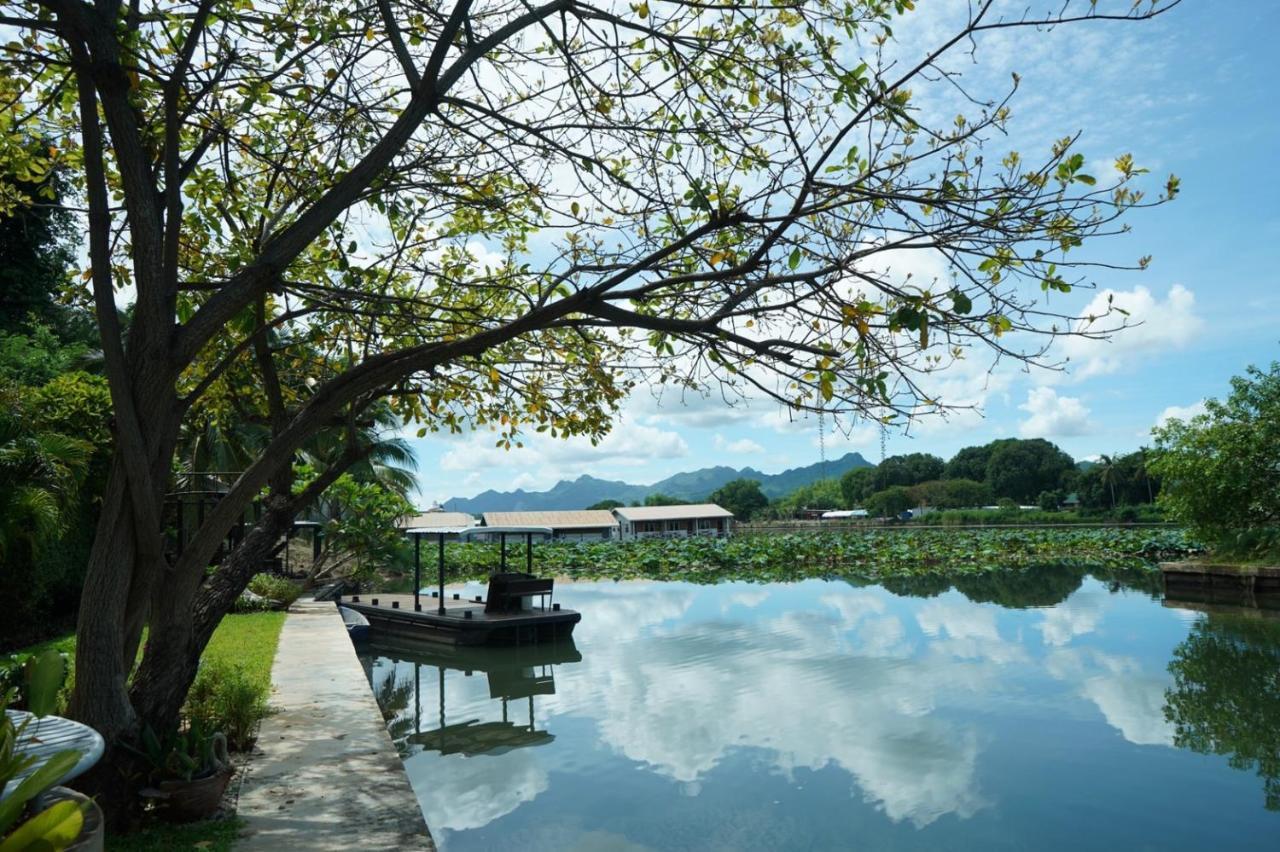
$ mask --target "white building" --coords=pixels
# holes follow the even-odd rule
[[[617,538],[619,526],[618,522],[608,510],[579,510],[575,511],[541,511],[483,512],[483,525],[496,527],[529,526],[547,527],[553,529],[553,538],[576,540],[607,540]]]
[[[717,537],[728,536],[732,531],[734,517],[731,512],[715,504],[630,507],[614,508],[613,513],[618,519],[621,538],[625,540],[650,537],[684,537],[698,535]]]

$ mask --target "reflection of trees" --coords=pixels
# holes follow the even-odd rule
[[[415,730],[415,716],[408,712],[415,690],[415,684],[410,680],[399,682],[396,669],[393,665],[374,686],[375,699],[382,712],[388,732],[404,757],[407,737]]]
[[[1280,811],[1280,622],[1214,614],[1196,624],[1188,638],[1176,648],[1170,668],[1175,684],[1166,694],[1165,716],[1175,727],[1175,744],[1201,753],[1225,755],[1234,769],[1255,769],[1263,780],[1266,808]]]
[[[1154,597],[1160,594],[1160,573],[1152,569],[1108,568],[1083,564],[1040,564],[1024,568],[964,573],[933,572],[886,577],[877,581],[884,589],[898,596],[933,598],[954,588],[972,601],[978,603],[994,603],[1011,608],[1046,607],[1062,603],[1081,586],[1087,575],[1109,585],[1112,593],[1123,589],[1140,591]],[[851,584],[860,585],[856,580],[848,579]]]
[[[991,571],[957,577],[954,584],[957,590],[975,603],[995,603],[1008,608],[1042,607],[1057,605],[1065,600],[1080,587],[1088,571],[1086,568],[1069,565],[1039,565],[1020,570]]]

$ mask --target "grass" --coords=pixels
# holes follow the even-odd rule
[[[202,661],[212,664],[227,664],[240,666],[251,679],[269,688],[272,665],[286,613],[282,611],[226,615],[219,625],[205,650]]]
[[[234,818],[181,825],[156,824],[144,831],[132,834],[106,837],[106,852],[174,852],[189,850],[201,850],[205,852],[225,852],[232,849],[236,838],[243,825],[241,820]]]

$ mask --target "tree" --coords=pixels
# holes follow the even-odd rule
[[[1280,362],[1273,362],[1266,372],[1251,365],[1243,376],[1232,377],[1231,391],[1225,400],[1208,399],[1205,412],[1186,421],[1175,419],[1154,430],[1155,444],[1149,467],[1163,484],[1157,499],[1174,520],[1187,525],[1207,541],[1229,549],[1243,535],[1280,527]]]
[[[983,0],[939,43],[905,45],[910,62],[883,47],[910,3],[812,1],[776,8],[641,3],[629,9],[581,0],[432,4],[214,0],[15,0],[4,15],[13,37],[0,81],[11,113],[50,148],[32,168],[68,167],[87,211],[88,265],[82,282],[96,309],[115,417],[114,456],[80,610],[73,712],[113,744],[97,775],[117,779],[128,752],[115,747],[146,722],[163,729],[175,718],[208,637],[282,531],[359,457],[347,452],[301,491],[294,490],[292,457],[321,430],[349,424],[380,399],[426,431],[493,427],[501,447],[518,448],[522,430],[601,438],[624,395],[641,379],[768,394],[793,408],[893,420],[948,410],[932,377],[969,349],[1035,364],[1057,363],[1036,341],[1071,334],[1102,338],[1125,324],[1115,317],[1076,317],[1026,295],[1085,284],[1086,242],[1114,231],[1125,212],[1173,197],[1178,180],[1143,195],[1143,171],[1125,154],[1105,180],[1088,174],[1073,136],[1034,156],[996,150],[1015,90],[964,93],[954,70],[992,33],[1033,35],[1049,24],[1153,18],[1173,3],[1143,4],[1113,16],[1081,0],[1007,20]],[[162,509],[183,423],[249,399],[270,437],[173,561],[164,551]],[[901,250],[928,251],[948,267],[947,285],[919,283],[884,260]],[[966,104],[969,114],[934,127],[916,103],[933,86]],[[263,511],[240,545],[206,578],[210,559],[255,499]],[[130,318],[116,317],[115,294],[127,286],[137,295]],[[19,149],[12,131],[0,136],[4,153]],[[101,789],[131,802],[127,784]],[[150,640],[133,671],[144,624]],[[260,394],[232,394],[245,381]]]
[[[1047,490],[1041,492],[1037,499],[1037,504],[1042,511],[1051,512],[1056,512],[1060,508],[1063,498],[1062,492],[1057,490]]]
[[[1041,491],[1064,488],[1074,471],[1074,460],[1053,444],[1042,439],[1019,440],[1009,439],[994,442],[988,461],[986,480],[997,497],[1005,497],[1023,505],[1035,501]]]
[[[927,506],[938,509],[974,508],[989,504],[994,499],[991,488],[984,483],[963,479],[953,480],[933,480],[915,485],[910,489],[914,500],[913,505]]]
[[[866,508],[871,517],[889,518],[896,517],[902,513],[914,508],[916,504],[911,489],[904,486],[893,486],[887,489],[875,492],[866,501]]]
[[[588,510],[601,510],[610,511],[625,505],[623,502],[611,499],[604,499],[585,508]]]
[[[662,506],[687,505],[688,501],[660,492],[655,492],[646,496],[640,505],[647,506]]]
[[[948,479],[965,479],[985,482],[990,454],[996,442],[985,445],[965,447],[958,451],[947,463],[944,476]]]
[[[743,478],[739,478],[726,483],[709,496],[708,500],[732,512],[738,521],[748,521],[758,512],[769,505],[769,499],[761,492],[759,481]]]
[[[880,491],[893,486],[912,486],[923,482],[940,479],[944,470],[944,464],[941,458],[927,453],[913,453],[911,454],[892,456],[885,459],[875,468],[872,482],[875,490]]]
[[[833,477],[813,481],[794,490],[776,501],[775,504],[781,517],[794,517],[803,510],[829,510],[849,507],[843,501],[843,495],[840,480]]]
[[[848,470],[840,479],[840,487],[845,507],[850,508],[861,505],[864,500],[874,492],[875,467],[859,467]]]
[[[322,551],[309,570],[309,580],[339,576],[357,580],[370,579],[378,569],[396,564],[404,546],[404,536],[399,529],[398,520],[413,513],[413,506],[395,490],[378,481],[360,481],[350,474],[344,474],[324,490],[322,497],[316,501],[316,515],[323,525]],[[296,487],[301,491],[315,478],[315,471],[305,467],[300,470]]]

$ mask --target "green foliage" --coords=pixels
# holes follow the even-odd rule
[[[915,507],[916,501],[912,488],[899,485],[875,492],[865,500],[865,508],[872,517],[885,518],[893,518]]]
[[[222,733],[205,728],[197,720],[159,733],[149,726],[144,726],[136,743],[125,743],[125,747],[143,760],[147,768],[147,782],[154,785],[171,780],[189,781],[208,776],[230,764],[226,754],[227,739]]]
[[[875,467],[859,467],[850,469],[840,479],[840,487],[843,500],[842,507],[849,508],[861,506],[864,500],[870,496],[875,490]]]
[[[930,507],[936,509],[971,508],[980,507],[991,503],[993,496],[991,488],[984,483],[965,479],[953,479],[949,480],[934,480],[917,484],[910,489],[914,505]]]
[[[203,663],[188,694],[183,714],[201,730],[224,732],[230,750],[246,751],[252,748],[260,724],[270,712],[268,705],[268,685],[253,677],[244,666],[217,661]]]
[[[1280,624],[1270,620],[1213,614],[1196,622],[1187,638],[1175,648],[1169,668],[1174,683],[1166,692],[1165,716],[1174,727],[1174,744],[1202,753],[1226,756],[1231,766],[1237,769],[1255,768],[1262,781],[1265,807],[1280,811],[1280,675]]]
[[[377,481],[358,481],[349,474],[343,474],[326,490],[315,507],[315,515],[323,524],[323,546],[321,557],[312,567],[311,577],[342,575],[354,579],[369,578],[379,569],[394,565],[404,548],[404,538],[397,526],[399,519],[413,512],[413,507],[401,494]],[[294,491],[300,491],[315,475],[308,466],[302,466],[298,473]]]
[[[28,329],[20,327],[9,331],[0,331],[0,381],[29,386],[38,386],[47,383],[63,373],[71,371],[84,362],[89,352],[89,346],[81,342],[67,343],[60,338],[51,326],[35,320]]]
[[[108,834],[106,841],[106,852],[231,852],[244,825],[242,820],[231,818],[204,821],[186,824],[155,823],[145,826],[142,830],[127,834]]]
[[[1059,508],[1063,499],[1062,491],[1057,490],[1042,491],[1037,499],[1037,503],[1041,511],[1048,512],[1056,512]]]
[[[1280,363],[1273,363],[1266,372],[1254,366],[1231,381],[1231,391],[1225,401],[1207,400],[1206,412],[1186,422],[1176,419],[1153,431],[1156,442],[1149,467],[1164,482],[1159,501],[1176,521],[1190,525],[1199,535],[1226,546],[1242,531],[1280,527]]]
[[[1154,503],[1159,494],[1162,486],[1161,478],[1148,469],[1149,450],[1144,448],[1132,453],[1117,456],[1103,455],[1087,470],[1079,474],[1075,485],[1082,507],[1089,509],[1114,509],[1119,506],[1132,506]]]
[[[829,478],[816,480],[796,489],[773,504],[771,513],[783,517],[792,517],[802,510],[826,510],[846,508],[840,479]]]
[[[67,843],[57,843],[69,829],[72,840],[79,833],[83,810],[73,802],[70,811],[63,805],[54,805],[19,823],[30,802],[56,783],[80,758],[80,753],[73,749],[57,751],[19,782],[15,777],[32,769],[37,759],[18,746],[32,717],[27,717],[19,724],[6,711],[16,697],[16,690],[7,687],[0,695],[0,790],[12,786],[0,802],[0,839],[0,850],[57,849],[66,847]],[[30,657],[23,668],[26,705],[35,718],[46,716],[54,709],[65,671],[65,664],[61,655],[52,648]]]
[[[655,492],[646,496],[640,505],[648,507],[661,506],[686,505],[689,501],[659,492]]]
[[[757,513],[769,504],[768,498],[762,493],[759,481],[743,478],[730,481],[707,497],[710,502],[717,504],[733,513],[737,521],[744,522],[748,521]]]
[[[1074,460],[1055,445],[1042,439],[1019,440],[1008,439],[994,442],[988,459],[986,480],[997,497],[1008,498],[1019,504],[1033,503],[1042,491],[1067,487],[1075,473]]]
[[[270,600],[279,602],[287,607],[297,600],[301,593],[301,589],[294,583],[284,578],[266,574],[258,574],[251,579],[247,588],[254,593]]]
[[[611,499],[605,499],[586,507],[586,510],[600,510],[611,511],[617,508],[622,507],[626,504],[620,501]]]
[[[882,491],[894,486],[910,486],[932,480],[941,479],[945,466],[942,458],[926,453],[913,453],[888,457],[875,468],[872,481],[875,491]]]

